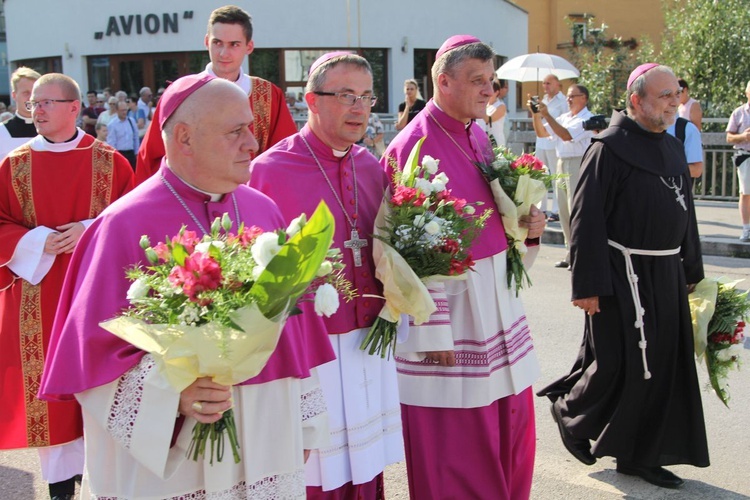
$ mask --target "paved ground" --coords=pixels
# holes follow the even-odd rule
[[[686,480],[684,487],[677,491],[660,489],[636,478],[621,476],[614,471],[614,460],[604,458],[591,468],[580,464],[565,451],[551,417],[546,399],[536,398],[537,428],[537,452],[532,500],[557,500],[563,498],[587,500],[630,499],[729,500],[750,499],[750,477],[747,472],[750,441],[747,416],[750,412],[750,369],[731,374],[731,408],[725,408],[714,394],[707,391],[702,393],[712,466],[704,469],[678,465],[671,469]],[[524,299],[542,369],[542,375],[536,386],[540,387],[568,371],[577,353],[582,329],[581,312],[569,306],[570,284],[568,271],[553,268],[553,263],[565,256],[562,246],[548,244],[543,247],[537,260],[530,272],[534,286],[530,292],[525,292]],[[32,451],[0,452],[0,500],[40,500],[48,498],[45,486],[41,480],[37,455]],[[711,202],[698,202],[697,211],[702,239],[717,239],[723,252],[737,242],[740,230],[736,205]],[[707,275],[746,279],[742,288],[750,288],[750,260],[708,255],[704,258]],[[404,463],[391,465],[386,472],[386,489],[388,500],[408,500]],[[707,384],[704,368],[699,366],[702,386]],[[750,360],[750,351],[745,351],[745,361]],[[550,232],[556,228],[551,223]]]

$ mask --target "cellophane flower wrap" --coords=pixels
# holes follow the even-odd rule
[[[709,377],[710,386],[722,402],[727,407],[730,399],[728,377],[730,371],[740,367],[744,341],[744,332],[747,322],[750,318],[750,304],[747,291],[743,292],[736,289],[736,285],[742,280],[727,282],[714,278],[706,278],[696,285],[694,292],[690,294],[689,298],[693,327],[695,354],[699,361],[704,361]]]
[[[361,344],[361,349],[385,357],[395,352],[398,323],[402,314],[411,315],[417,325],[424,323],[437,308],[425,283],[450,279],[462,279],[474,264],[470,250],[471,244],[485,225],[491,209],[478,214],[476,208],[465,200],[453,196],[448,188],[449,178],[442,172],[438,172],[439,160],[425,155],[419,165],[419,151],[425,138],[421,138],[413,148],[403,168],[394,164],[393,191],[387,192],[376,219],[373,250],[377,278],[383,283],[383,292],[386,302],[378,317]]]
[[[140,242],[149,264],[127,270],[127,276],[132,282],[127,295],[131,306],[114,319],[101,323],[103,328],[153,356],[158,368],[176,392],[181,392],[198,378],[208,376],[221,385],[235,385],[258,375],[275,349],[286,318],[298,311],[296,304],[302,300],[314,300],[317,314],[332,314],[338,308],[340,292],[346,299],[352,298],[351,285],[342,275],[343,266],[338,249],[330,249],[334,232],[334,220],[327,206],[322,202],[309,220],[303,215],[293,221],[288,228],[265,232],[257,227],[241,225],[232,233],[233,223],[227,214],[212,223],[211,234],[199,239],[195,232],[186,230],[185,226],[172,238],[153,246],[146,236]],[[233,412],[229,409],[216,424],[196,423],[188,454],[194,460],[205,456],[206,445],[210,444],[210,463],[222,460],[225,433],[229,439],[235,463],[240,461],[239,446]]]
[[[522,288],[531,286],[531,281],[523,263],[523,257],[527,251],[525,243],[529,230],[519,226],[519,218],[529,214],[531,205],[538,205],[546,194],[556,176],[550,174],[541,160],[534,156],[525,153],[518,158],[506,147],[493,148],[494,158],[491,164],[476,163],[490,185],[494,198],[501,215],[508,243],[507,258],[507,287],[515,286],[516,296]]]

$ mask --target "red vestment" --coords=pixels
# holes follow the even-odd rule
[[[250,77],[252,84],[249,100],[251,110],[254,116],[254,122],[250,127],[259,145],[259,150],[252,158],[260,154],[281,140],[296,133],[297,128],[288,109],[282,90],[272,83],[257,77]],[[159,169],[162,159],[166,154],[159,124],[160,107],[157,103],[151,123],[142,141],[138,152],[135,177],[136,184],[140,184],[152,175]]]
[[[83,136],[76,148],[63,152],[36,151],[27,144],[11,152],[0,165],[0,370],[0,397],[4,410],[0,414],[0,449],[50,446],[69,442],[83,435],[80,408],[75,401],[61,403],[40,401],[36,396],[38,390],[58,299],[71,254],[58,255],[47,273],[36,286],[15,275],[8,265],[13,258],[20,240],[31,230],[42,226],[53,229],[61,225],[95,218],[109,204],[131,189],[133,184],[132,169],[125,159],[109,146],[79,131]]]

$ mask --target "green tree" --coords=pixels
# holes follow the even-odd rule
[[[706,117],[728,117],[733,109],[745,101],[744,90],[750,75],[750,0],[663,0],[663,9],[665,16],[665,29],[659,62],[671,66],[678,77],[684,78],[690,86],[691,96],[700,101]]]
[[[587,25],[586,36],[581,33],[574,37],[574,45],[569,50],[571,62],[580,70],[580,76],[577,82],[589,89],[589,108],[592,112],[604,114],[609,116],[614,108],[624,108],[624,95],[628,76],[635,64],[636,54],[632,49],[639,44],[633,39],[625,40],[618,36],[607,37],[607,25],[595,26],[590,18]]]

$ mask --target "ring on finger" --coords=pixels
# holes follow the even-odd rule
[[[199,401],[194,401],[191,406],[193,410],[199,413],[202,413],[203,405],[203,403]]]

